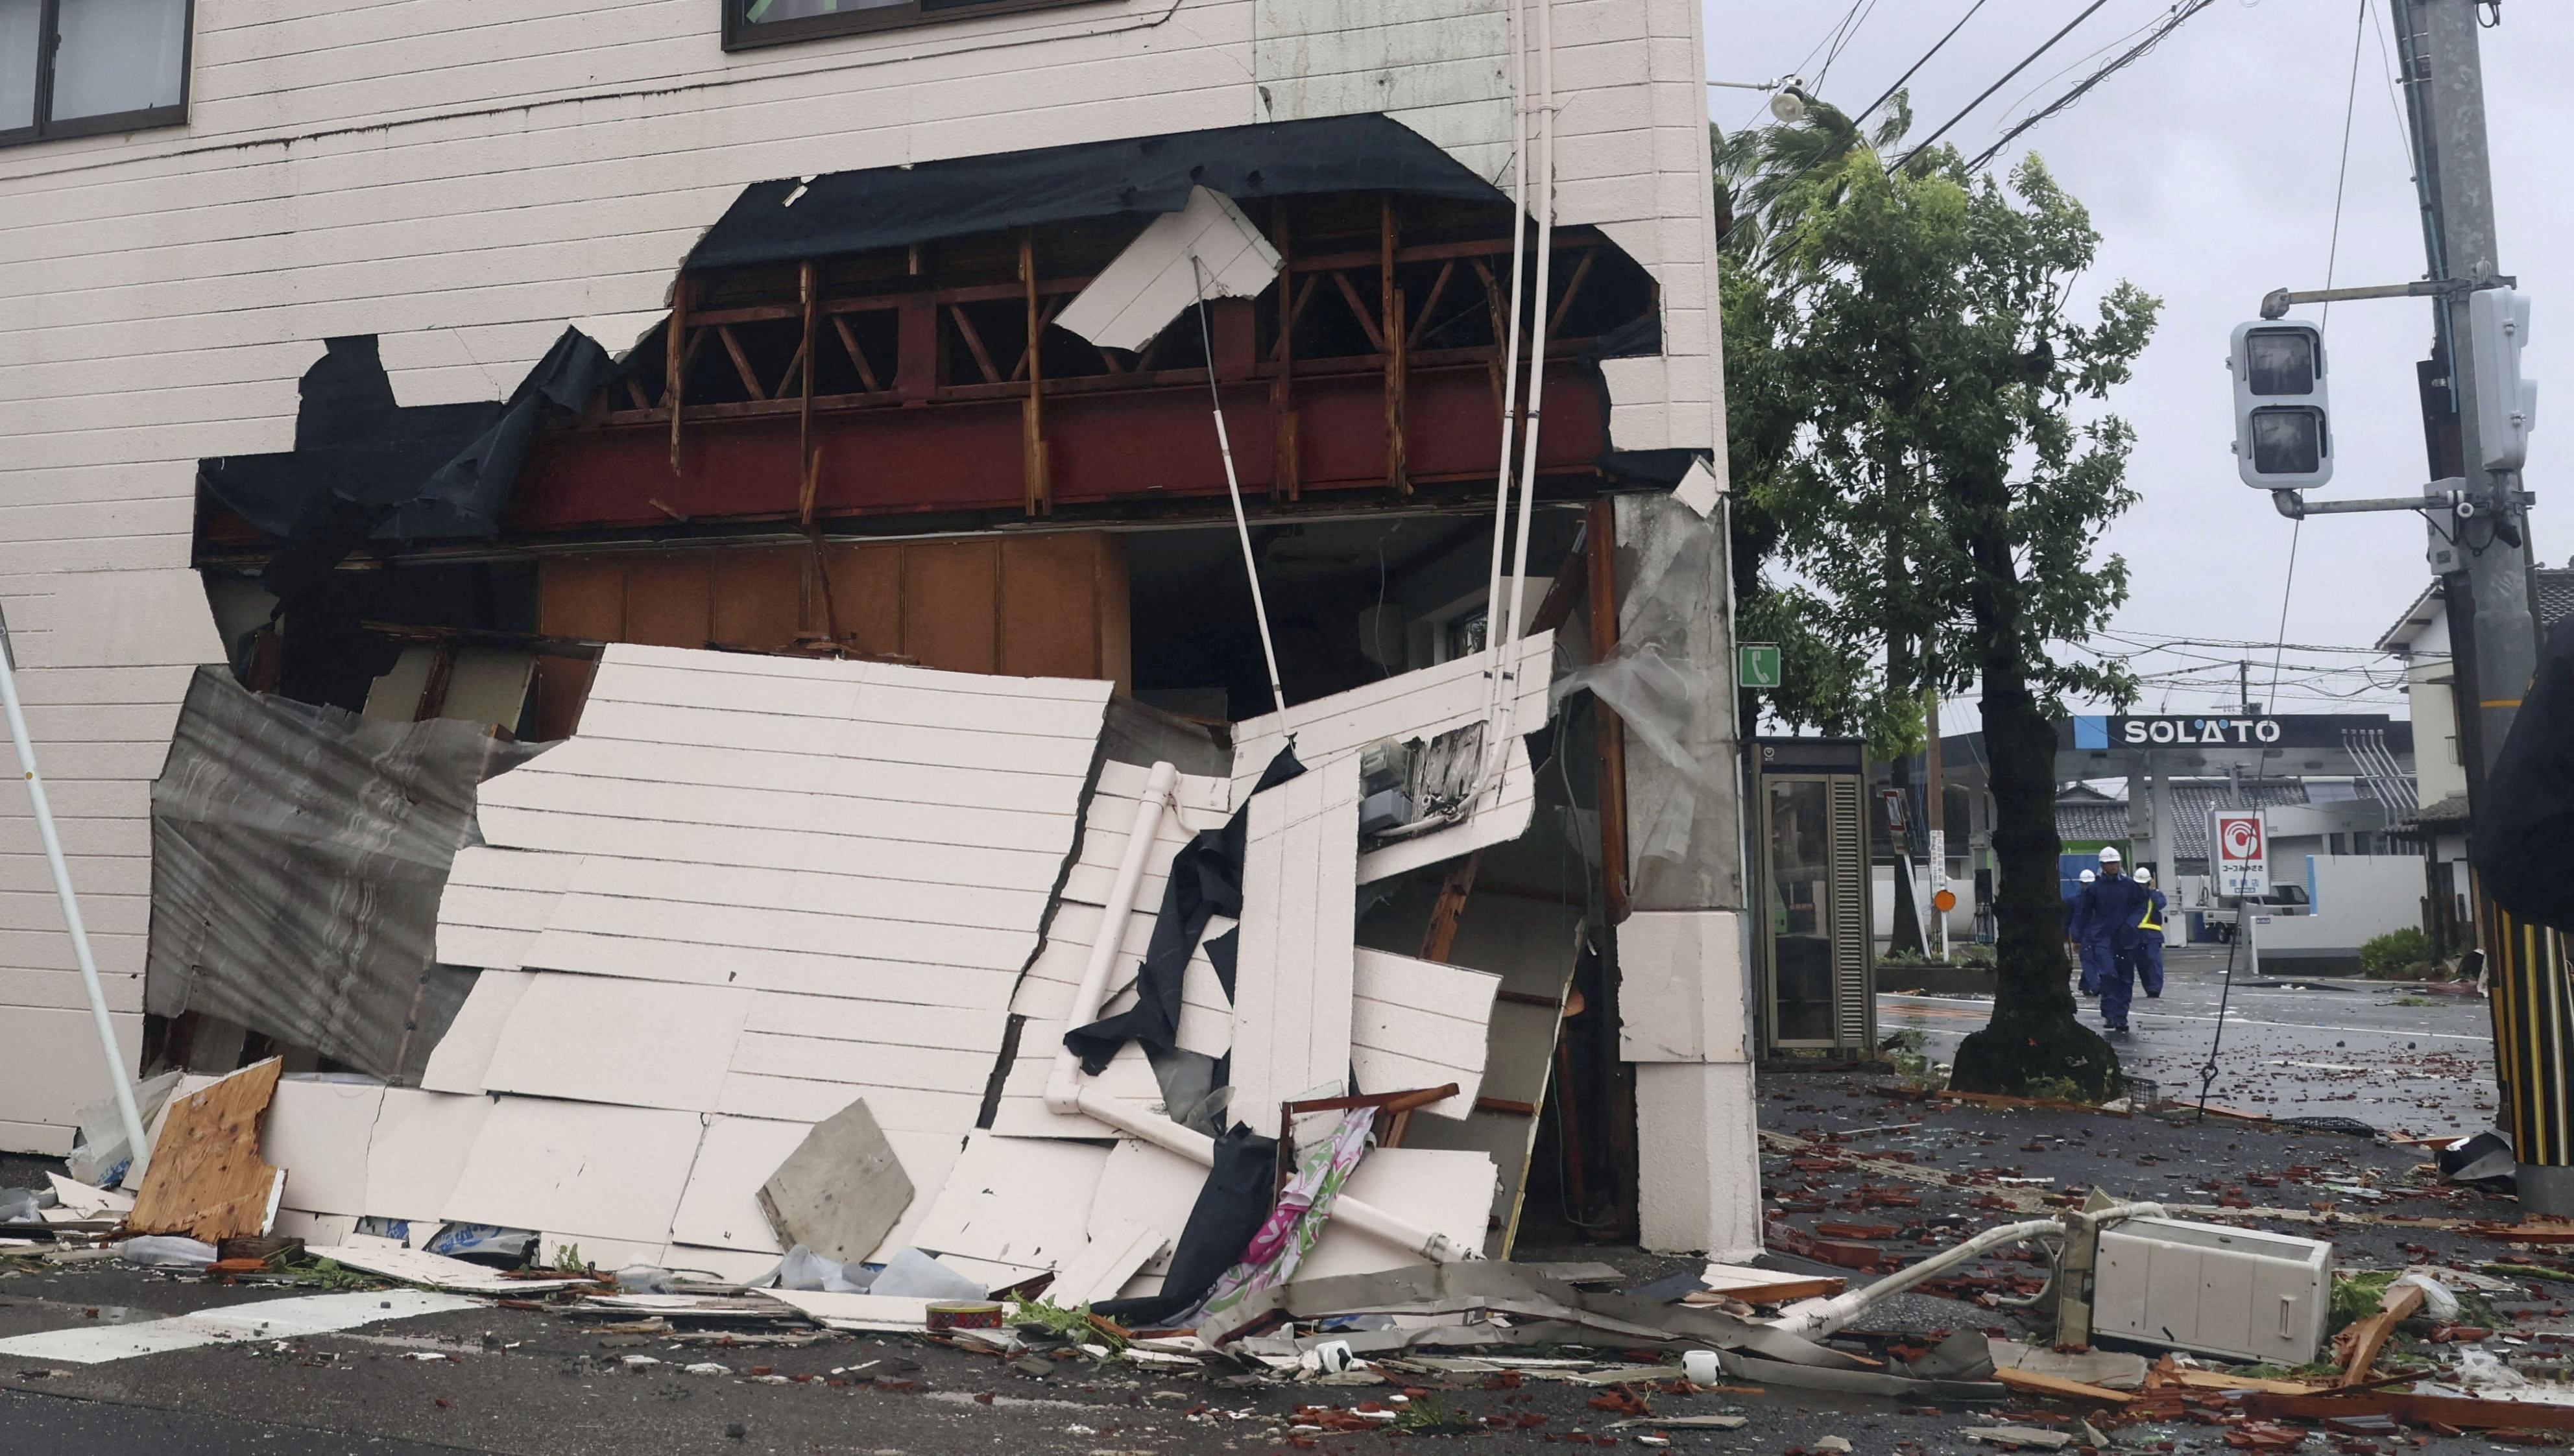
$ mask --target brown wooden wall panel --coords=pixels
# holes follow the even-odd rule
[[[826,548],[825,561],[829,575],[831,622],[824,623],[819,598],[812,604],[811,624],[816,631],[834,632],[860,653],[886,657],[903,656],[902,572],[905,548],[894,544],[866,544]]]
[[[621,641],[661,647],[703,649],[710,639],[710,553],[667,553],[634,561],[628,568],[625,624]]]
[[[831,545],[817,555],[808,547],[685,550],[546,559],[539,568],[540,632],[553,637],[685,648],[789,649],[801,639],[836,638],[858,654],[949,671],[1103,679],[1132,688],[1128,559],[1123,538],[1095,531],[1012,537]],[[536,731],[557,738],[575,729],[596,666],[581,660],[547,658],[539,664]]]
[[[806,581],[810,550],[803,547],[711,553],[710,641],[723,646],[768,651],[788,649],[807,628]]]
[[[995,619],[998,587],[998,542],[984,539],[905,544],[902,577],[903,654],[928,668],[987,674],[998,671]]]

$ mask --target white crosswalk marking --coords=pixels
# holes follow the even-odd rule
[[[20,1357],[78,1365],[96,1364],[226,1342],[300,1337],[351,1329],[375,1323],[478,1307],[478,1300],[419,1290],[388,1290],[284,1298],[126,1324],[91,1324],[0,1339],[0,1357]]]

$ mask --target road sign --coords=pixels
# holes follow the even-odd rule
[[[1739,645],[1738,679],[1740,687],[1746,689],[1774,689],[1783,685],[1781,650],[1777,644],[1744,643]]]
[[[2217,892],[2228,895],[2259,895],[2269,892],[2265,822],[2261,810],[2217,810],[2214,815],[2213,836]]]
[[[1956,898],[1952,890],[1941,888],[1933,894],[1932,901],[1934,909],[1943,914],[1953,910],[1956,904]]]

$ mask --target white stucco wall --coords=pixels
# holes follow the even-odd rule
[[[1506,186],[1511,164],[1507,0],[1124,0],[724,54],[717,0],[524,0],[508,7],[397,0],[197,0],[190,121],[184,127],[0,149],[0,589],[78,884],[126,1033],[138,1032],[150,884],[148,799],[192,665],[222,656],[189,562],[196,459],[290,449],[298,379],[331,335],[375,333],[403,405],[494,399],[504,394],[570,320],[620,349],[661,309],[676,262],[744,184],[764,179],[1348,111],[1387,110]],[[1668,354],[1610,363],[1615,441],[1623,448],[1714,447],[1721,442],[1700,11],[1696,0],[1561,0],[1555,7],[1563,222],[1599,225],[1661,280]],[[0,1149],[62,1152],[73,1110],[105,1089],[32,823],[15,791],[0,795]]]

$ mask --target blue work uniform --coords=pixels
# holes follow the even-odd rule
[[[2143,954],[2143,936],[2138,927],[2149,907],[2146,888],[2124,875],[2104,875],[2085,888],[2078,911],[2086,928],[2098,927],[2109,957],[2099,980],[2100,1007],[2104,1025],[2113,1030],[2125,1030],[2137,969]]]
[[[2159,889],[2147,889],[2148,907],[2138,926],[2140,934],[2140,956],[2137,963],[2137,972],[2147,998],[2159,998],[2163,987],[2164,918],[2168,904],[2164,895]]]
[[[2096,882],[2092,885],[2082,885],[2073,902],[2071,931],[2076,943],[2080,971],[2079,988],[2083,995],[2097,995],[2109,971],[2111,956],[2109,944],[2111,927],[2100,915],[2090,893]]]

